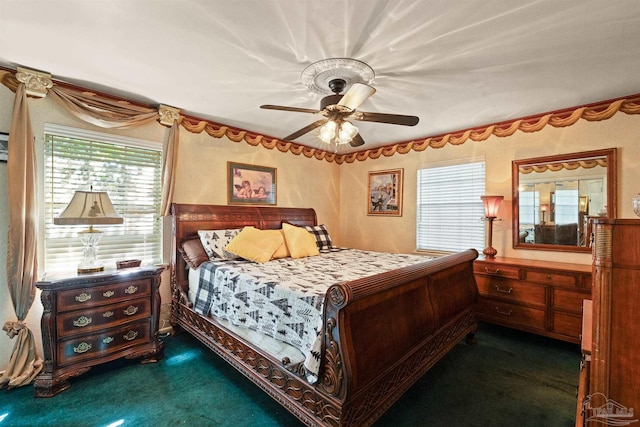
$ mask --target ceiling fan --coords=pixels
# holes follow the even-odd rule
[[[321,126],[320,139],[327,143],[343,144],[348,143],[353,147],[358,147],[365,143],[357,128],[347,119],[409,126],[415,126],[420,119],[415,116],[369,112],[355,110],[377,91],[371,86],[361,83],[354,83],[344,95],[340,95],[347,83],[344,79],[334,78],[328,82],[329,89],[335,94],[324,97],[321,101],[320,110],[276,105],[261,105],[260,108],[267,109],[320,114],[323,118],[285,137],[284,140],[293,140]]]

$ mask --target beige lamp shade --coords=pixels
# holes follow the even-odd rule
[[[71,201],[62,213],[56,218],[54,218],[54,224],[59,225],[84,225],[107,224],[123,224],[123,218],[118,215],[107,193],[105,192],[81,191],[76,191]]]

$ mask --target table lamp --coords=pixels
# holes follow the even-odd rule
[[[89,228],[78,233],[78,235],[83,244],[83,259],[77,268],[77,272],[81,274],[104,271],[104,265],[97,260],[96,256],[98,243],[102,236],[103,232],[93,228],[94,225],[109,224],[123,224],[123,218],[117,214],[109,197],[106,192],[94,192],[91,188],[91,191],[76,191],[68,205],[60,215],[54,219],[54,224],[59,225],[89,225]]]
[[[504,196],[481,196],[484,205],[485,211],[485,220],[488,221],[489,228],[488,231],[488,243],[487,247],[483,250],[483,254],[488,258],[494,258],[497,253],[496,249],[492,247],[492,243],[493,221],[496,220],[499,208]]]

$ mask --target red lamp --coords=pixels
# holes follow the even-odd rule
[[[542,213],[542,220],[541,224],[544,225],[546,221],[545,220],[545,214],[549,209],[549,204],[541,204],[540,207],[540,209]]]
[[[492,239],[493,221],[496,220],[499,208],[504,196],[480,196],[483,201],[485,210],[485,219],[489,222],[488,239],[488,243],[487,247],[483,250],[483,254],[488,258],[494,258],[498,251],[492,247]]]

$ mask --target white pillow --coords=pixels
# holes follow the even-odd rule
[[[198,233],[200,240],[208,256],[211,260],[220,259],[237,259],[238,256],[225,250],[225,248],[242,229],[222,229],[220,230],[199,230]]]

